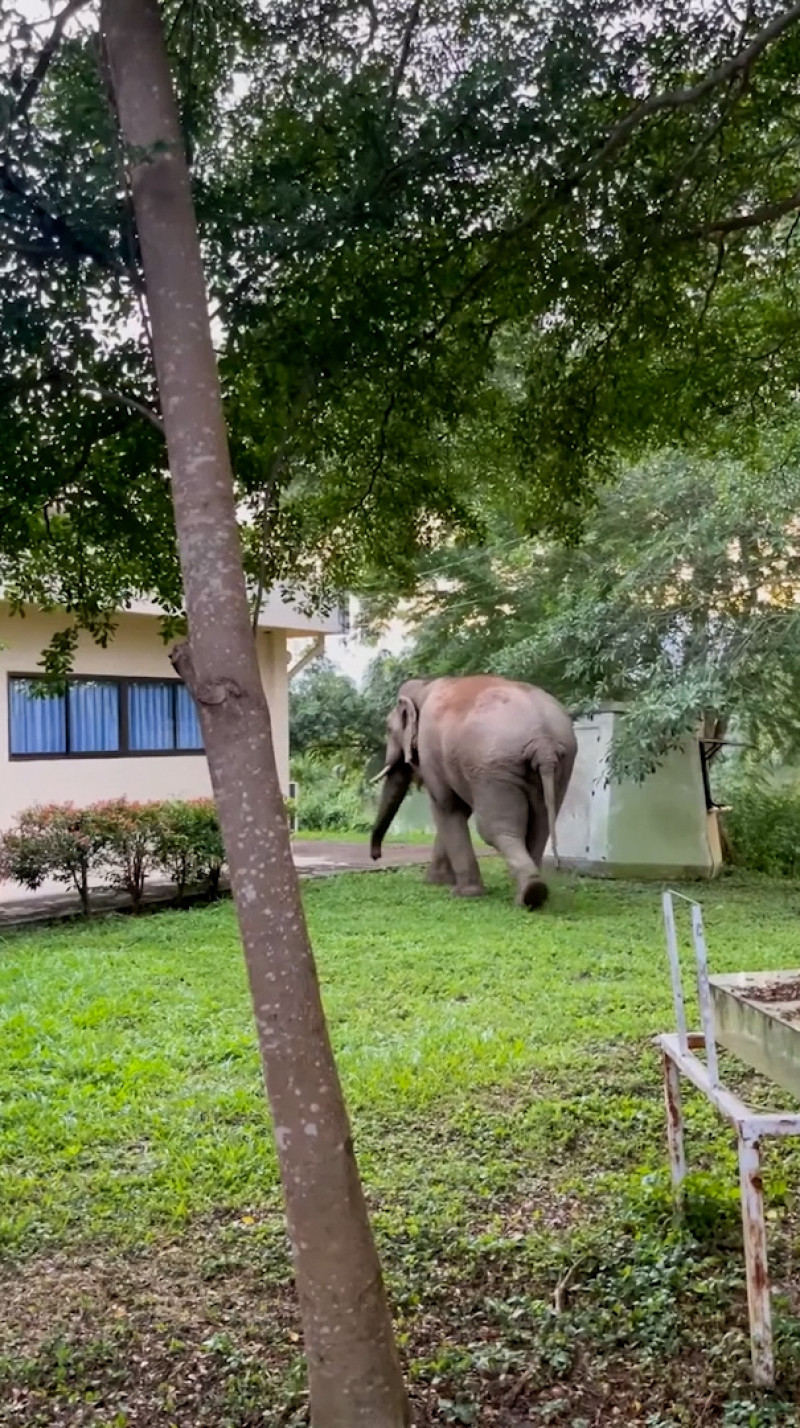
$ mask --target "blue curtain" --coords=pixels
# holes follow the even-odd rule
[[[203,742],[198,713],[192,696],[188,688],[184,685],[177,685],[176,690],[177,748],[184,750],[192,749],[203,750]]]
[[[175,732],[173,716],[173,685],[166,683],[145,683],[130,685],[128,691],[128,714],[129,748],[133,751],[155,751],[175,748]]]
[[[70,683],[68,687],[70,753],[83,753],[116,752],[119,748],[119,695],[117,686],[113,684],[88,682]]]
[[[63,695],[37,697],[33,695],[31,681],[13,678],[9,683],[10,755],[61,754],[66,753],[66,714],[65,699]]]

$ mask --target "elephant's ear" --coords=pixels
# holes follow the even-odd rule
[[[418,719],[418,710],[412,700],[406,696],[401,696],[398,700],[401,728],[401,735],[404,758],[409,765],[414,765],[418,763],[417,741]]]

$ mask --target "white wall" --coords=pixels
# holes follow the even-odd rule
[[[656,771],[641,781],[607,782],[607,762],[617,722],[625,717],[623,710],[603,711],[592,718],[576,721],[578,756],[557,827],[559,853],[565,863],[585,872],[614,877],[649,878],[714,876],[722,863],[715,813],[707,812],[698,743],[694,739],[670,753]]]
[[[35,674],[44,648],[55,631],[65,628],[67,617],[30,611],[24,618],[9,617],[7,608],[0,605],[0,829],[8,827],[19,810],[37,803],[70,802],[81,805],[121,796],[141,801],[205,796],[211,792],[206,760],[202,753],[135,757],[81,758],[10,761],[8,726],[8,673]],[[105,650],[82,633],[74,667],[75,674],[174,678],[166,647],[160,637],[157,618],[140,614],[121,614],[116,635]],[[280,631],[260,631],[258,642],[259,663],[272,717],[273,736],[282,788],[288,792],[289,764],[288,697],[286,636]]]

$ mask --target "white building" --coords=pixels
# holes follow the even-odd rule
[[[9,827],[17,813],[33,804],[71,802],[80,805],[122,796],[138,801],[195,798],[211,793],[196,711],[188,691],[175,674],[160,632],[158,605],[140,600],[118,616],[116,635],[103,649],[82,633],[66,693],[43,699],[30,694],[31,679],[41,678],[41,655],[53,635],[69,621],[65,613],[44,613],[28,606],[23,617],[13,615],[0,598],[0,829]],[[273,590],[264,603],[257,636],[258,659],[271,714],[275,749],[282,788],[289,791],[288,641],[312,638],[319,649],[326,635],[340,635],[348,628],[345,611],[308,617]]]

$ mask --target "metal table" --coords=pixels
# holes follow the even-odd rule
[[[760,1112],[752,1109],[720,1083],[717,1049],[718,1043],[786,1089],[800,1095],[800,971],[750,974],[710,978],[701,907],[697,902],[668,890],[662,900],[677,1031],[656,1038],[662,1054],[668,1143],[672,1182],[678,1205],[682,1203],[686,1165],[680,1076],[685,1076],[733,1126],[737,1140],[753,1374],[757,1386],[772,1387],[775,1376],[765,1215],[761,1165],[761,1141],[768,1136],[800,1135],[800,1114]],[[702,1032],[689,1033],[687,1027],[673,898],[689,904]],[[704,1061],[694,1053],[704,1049]]]

